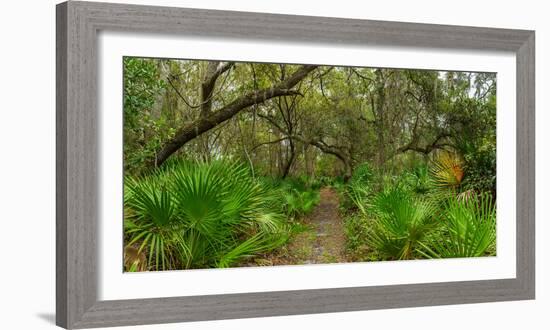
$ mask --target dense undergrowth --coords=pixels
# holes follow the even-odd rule
[[[333,184],[341,196],[341,211],[345,216],[345,226],[348,252],[353,260],[360,261],[413,259],[424,258],[476,257],[496,255],[496,214],[494,189],[485,181],[476,186],[472,181],[464,181],[468,176],[462,159],[459,155],[449,152],[441,152],[427,164],[419,165],[397,174],[376,172],[366,163],[358,167],[349,183],[344,184],[335,180]]]
[[[127,271],[185,269],[235,266],[253,256],[271,251],[285,244],[293,232],[298,218],[308,214],[319,201],[318,184],[312,184],[300,179],[280,179],[264,177],[254,177],[249,168],[240,164],[226,161],[198,162],[178,159],[152,172],[125,179],[125,222],[126,262],[125,267]]]
[[[463,184],[468,175],[461,157],[454,153],[441,152],[429,162],[397,173],[381,173],[365,163],[357,167],[347,182],[341,178],[320,177],[315,180],[305,177],[282,179],[255,175],[248,167],[239,163],[222,160],[203,162],[175,159],[155,171],[125,178],[125,270],[132,271],[207,268],[223,268],[247,264],[256,257],[268,254],[286,245],[296,233],[304,229],[300,219],[310,213],[319,202],[319,189],[323,186],[331,186],[340,194],[340,211],[343,215],[348,261],[374,261],[431,258],[472,257],[496,255],[496,211],[492,189],[486,189],[486,181],[477,186]]]

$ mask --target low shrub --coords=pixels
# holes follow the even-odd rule
[[[415,166],[412,170],[406,171],[402,174],[402,181],[404,185],[413,192],[420,195],[424,195],[430,192],[433,188],[433,182],[431,178],[428,166],[424,165],[419,166]]]
[[[423,242],[421,252],[425,256],[431,258],[476,257],[491,255],[495,255],[496,251],[496,210],[490,192],[478,195],[471,195],[467,198],[459,198],[453,197],[448,199],[441,216],[443,222],[437,234],[432,237],[429,242]]]
[[[480,192],[491,192],[495,197],[496,193],[496,147],[493,145],[487,145],[475,151],[465,155],[465,168],[466,174],[464,180],[464,187],[466,190],[471,189]]]
[[[176,161],[143,177],[129,177],[125,179],[125,245],[130,246],[137,246],[139,253],[146,253],[149,270],[179,269],[213,267],[228,267],[236,264],[244,258],[273,249],[283,244],[288,237],[284,214],[274,207],[274,193],[252,177],[249,171],[245,166],[224,161],[204,162]]]
[[[347,184],[342,184],[336,187],[337,192],[339,193],[340,201],[340,208],[343,213],[352,213],[359,210],[361,213],[365,213],[369,196],[372,194],[373,189],[372,182],[374,177],[374,173],[369,163],[363,163],[355,168],[351,178]]]
[[[366,185],[370,184],[374,176],[374,173],[372,168],[370,164],[366,162],[365,162],[356,167],[353,172],[350,182],[352,184],[359,184]]]
[[[377,250],[382,258],[391,260],[400,259],[413,259],[419,256],[416,249],[429,238],[429,234],[436,228],[437,224],[435,221],[437,212],[437,205],[429,200],[416,197],[401,187],[398,186],[382,192],[375,196],[372,201],[371,211],[373,218],[373,229],[368,238],[368,244]]]
[[[372,224],[365,215],[357,213],[346,216],[344,220],[344,227],[346,238],[346,250],[351,260],[356,261],[365,261],[371,259],[371,255],[372,251],[367,243],[369,234],[372,230]]]
[[[303,216],[309,214],[320,201],[320,197],[318,189],[309,188],[303,181],[295,179],[288,179],[281,182],[280,189],[282,196],[282,206],[284,211],[292,220]]]

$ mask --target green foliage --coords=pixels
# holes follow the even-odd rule
[[[345,191],[345,195],[342,196],[341,207],[345,210],[352,210],[356,209],[366,216],[367,212],[368,204],[372,191],[370,185],[366,185],[356,182],[351,182],[347,187]]]
[[[335,188],[337,190],[343,190],[346,185],[344,178],[341,176],[336,176],[331,182],[331,186]]]
[[[150,110],[155,103],[156,94],[165,87],[164,81],[159,78],[156,62],[152,60],[129,57],[125,57],[123,61],[124,67],[124,105],[125,125],[135,126],[137,118],[144,110]]]
[[[289,191],[285,194],[286,212],[288,214],[292,217],[295,218],[305,215],[311,212],[316,204],[319,202],[319,193],[314,191],[310,191],[302,192],[294,190],[295,191]]]
[[[489,255],[494,255],[495,251],[496,237],[496,210],[490,194],[486,194],[469,196],[468,198],[450,198],[441,215],[444,222],[439,233],[433,237],[429,243],[423,242],[421,252],[424,256],[432,258],[471,257],[479,257]]]
[[[164,138],[174,134],[174,130],[168,126],[164,117],[153,113],[160,93],[164,91],[166,84],[164,80],[160,78],[158,67],[159,63],[155,60],[130,57],[125,57],[123,61],[124,87],[124,154],[125,168],[131,172],[137,169],[142,168],[147,159],[151,158],[158,149]]]
[[[130,272],[137,272],[138,270],[138,265],[135,263],[134,263],[125,271]]]
[[[326,186],[333,186],[337,180],[337,178],[335,178],[328,176],[321,176],[316,179],[316,185],[314,186],[312,185],[313,188],[320,188]]]
[[[494,196],[496,193],[496,146],[491,143],[486,143],[479,147],[471,147],[465,155],[465,171],[466,173],[463,185],[465,189],[472,189],[479,192],[491,192]]]
[[[279,183],[279,188],[282,195],[283,204],[282,206],[284,211],[291,219],[295,219],[301,217],[310,213],[319,202],[320,198],[318,189],[313,189],[307,186],[304,180],[296,178],[287,178]]]
[[[402,188],[397,187],[392,189],[382,192],[373,199],[372,206],[372,212],[375,217],[373,225],[373,231],[369,236],[369,242],[378,252],[382,256],[389,259],[411,259],[417,257],[416,248],[428,238],[429,233],[433,230],[435,225],[434,218],[436,214],[437,208],[433,202],[415,197]]]
[[[351,211],[358,210],[365,215],[369,196],[373,193],[373,185],[372,183],[375,175],[369,163],[365,162],[355,168],[351,178],[346,186],[343,182],[336,186],[336,188],[340,196],[340,208],[345,211]]]
[[[127,245],[139,243],[141,250],[147,251],[150,269],[196,268],[207,267],[227,267],[233,265],[246,257],[274,249],[284,243],[288,237],[283,215],[270,204],[273,198],[272,193],[252,178],[247,168],[241,165],[220,161],[210,163],[198,162],[174,161],[163,169],[137,179],[126,178],[125,211],[125,233],[128,237]]]
[[[433,188],[433,182],[431,178],[428,166],[424,165],[414,167],[412,170],[403,172],[403,183],[412,191],[417,194],[422,195],[429,193]]]
[[[375,193],[367,186],[350,182],[346,189],[349,199],[355,206],[348,209],[359,211],[346,217],[346,229],[347,247],[356,260],[375,260],[420,258],[475,257],[494,254],[496,234],[495,229],[496,214],[491,192],[477,195],[474,190],[467,190],[459,195],[455,189],[435,189],[439,188],[456,188],[456,159],[450,157],[439,163],[433,170],[425,166],[418,166],[397,176],[387,174],[382,177],[382,192]],[[440,180],[438,185],[434,183],[434,174],[444,173],[435,178]],[[464,174],[467,178],[470,172]]]
[[[165,183],[157,176],[151,176],[139,180],[128,178],[125,183],[125,235],[129,236],[126,245],[139,244],[139,252],[148,251],[148,264],[153,266],[157,269],[165,269],[173,267],[177,264],[179,249],[181,241],[178,232],[181,228],[181,224],[175,215],[175,206],[171,194],[166,188]]]
[[[374,174],[371,165],[367,162],[365,162],[355,168],[351,178],[350,182],[354,184],[368,185],[372,180],[374,176]]]
[[[372,224],[368,217],[360,213],[353,214],[349,214],[344,221],[344,227],[346,238],[346,251],[354,261],[376,260],[377,256],[373,254],[368,244],[369,236],[372,231]]]

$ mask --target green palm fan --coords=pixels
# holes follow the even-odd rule
[[[273,204],[273,192],[263,186],[252,177],[245,166],[225,161],[202,162],[174,161],[142,178],[127,178],[127,188],[125,192],[125,235],[127,244],[140,244],[140,249],[148,253],[150,270],[220,267],[229,267],[252,255],[271,250],[288,238],[284,224],[285,217]]]
[[[430,244],[424,244],[422,248],[422,254],[427,257],[434,258],[469,257],[478,257],[490,255],[494,255],[496,248],[496,209],[491,194],[486,193],[479,195],[474,195],[467,199],[455,198],[450,198],[443,214],[444,223],[443,232],[436,236],[434,238]]]
[[[381,255],[389,259],[413,259],[415,256],[415,252],[419,244],[427,240],[431,231],[435,228],[436,224],[434,218],[436,211],[436,205],[428,200],[417,198],[401,187],[395,187],[377,195],[373,200],[372,205],[372,210],[375,216],[374,227],[373,231],[369,235],[369,244],[375,248]]]
[[[125,246],[139,245],[138,253],[147,252],[147,262],[149,266],[153,266],[157,269],[167,269],[173,267],[177,261],[177,246],[179,242],[178,232],[180,224],[175,214],[175,208],[170,190],[154,175],[138,179],[126,179],[125,186],[125,211],[124,232],[129,238]]]

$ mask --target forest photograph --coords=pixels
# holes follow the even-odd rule
[[[496,256],[496,73],[316,65],[123,57],[124,256],[123,267],[125,272],[366,262]]]

